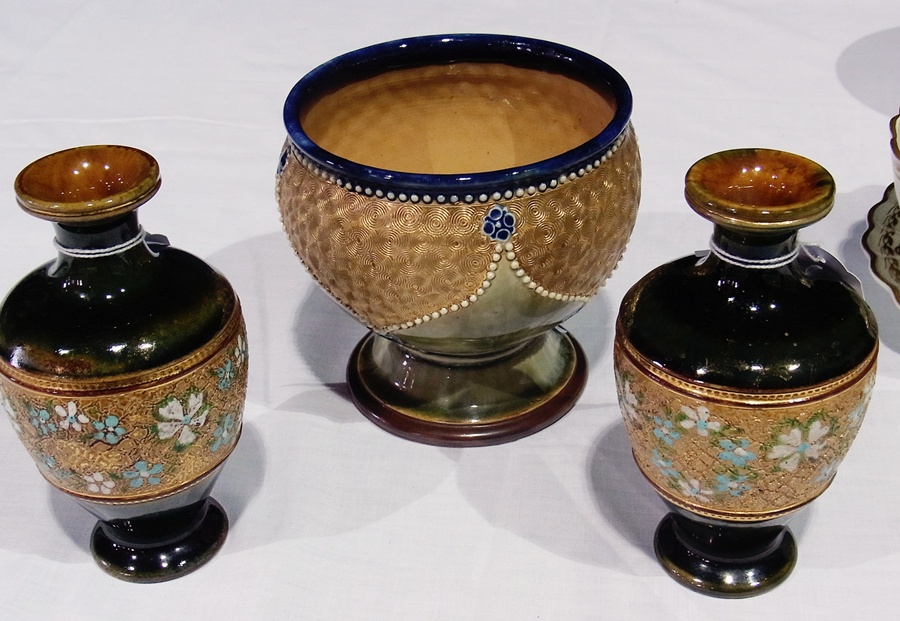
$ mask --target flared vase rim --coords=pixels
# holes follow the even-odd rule
[[[162,185],[158,162],[152,155],[136,147],[114,144],[94,144],[73,147],[53,152],[35,160],[25,167],[16,177],[14,187],[18,205],[28,213],[41,219],[63,224],[88,225],[114,219],[135,210],[153,197]],[[53,197],[46,187],[58,181],[46,177],[53,174],[52,168],[82,155],[87,164],[98,163],[115,152],[128,154],[141,167],[132,173],[133,179],[119,188],[80,200],[76,198],[66,199],[63,190],[64,181],[54,188]]]
[[[693,164],[686,173],[684,195],[689,206],[702,217],[724,228],[749,233],[779,233],[796,230],[811,225],[826,216],[834,205],[836,186],[832,175],[820,164],[808,158],[785,150],[757,147],[724,150],[707,155]],[[747,171],[747,167],[773,165],[798,171],[799,180],[789,192],[770,202],[749,200],[715,186],[717,175],[723,178]],[[750,185],[740,190],[754,190]],[[772,183],[767,180],[774,188],[778,182]]]

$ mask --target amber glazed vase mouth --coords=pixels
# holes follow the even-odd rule
[[[114,145],[91,145],[64,150],[40,158],[22,170],[15,180],[15,191],[19,205],[26,211],[39,218],[63,223],[82,224],[110,218],[130,212],[149,200],[158,191],[161,181],[158,164],[152,156],[142,150],[131,147]]]
[[[713,154],[698,161],[688,170],[685,180],[685,196],[689,205],[703,217],[725,227],[750,232],[790,230],[809,225],[827,215],[834,203],[835,183],[829,172],[816,162],[792,153],[771,149],[749,148],[725,151]]]
[[[284,120],[292,145],[313,165],[351,189],[434,202],[487,201],[493,194],[544,183],[557,182],[559,176],[581,171],[614,144],[627,125],[632,108],[631,93],[623,78],[605,62],[577,50],[544,41],[508,36],[469,34],[412,38],[380,44],[345,54],[311,71],[292,88],[284,107]]]

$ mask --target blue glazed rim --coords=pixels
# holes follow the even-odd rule
[[[615,150],[622,140],[632,112],[632,94],[627,82],[615,69],[594,56],[573,48],[543,40],[505,35],[477,34],[454,34],[406,38],[369,46],[337,57],[312,70],[295,84],[286,98],[283,111],[284,123],[293,149],[304,165],[350,190],[396,199],[430,202],[433,197],[442,202],[499,200],[523,192],[523,188],[542,191],[557,186],[558,182],[584,175],[605,160],[607,151]],[[433,174],[400,172],[364,165],[338,156],[324,149],[310,139],[300,124],[300,110],[305,103],[328,91],[355,81],[396,69],[453,62],[495,62],[558,73],[582,82],[615,98],[616,108],[613,118],[601,132],[586,142],[557,156],[518,167],[468,174]],[[286,152],[282,156],[281,169],[287,157]]]

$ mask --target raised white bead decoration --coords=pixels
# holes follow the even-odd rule
[[[451,305],[404,323],[386,328],[387,332],[406,329],[414,327],[468,307],[486,293],[496,278],[501,262],[505,259],[518,280],[530,291],[537,295],[562,302],[579,301],[589,301],[590,296],[566,294],[549,290],[535,282],[518,261],[512,242],[508,242],[504,244],[495,244],[495,250],[481,286],[469,297]]]
[[[521,198],[527,194],[532,195],[554,189],[561,185],[595,171],[610,157],[618,151],[619,147],[624,141],[628,132],[627,128],[616,139],[606,152],[592,163],[586,163],[539,184],[480,193],[476,195],[470,194],[461,198],[464,203],[483,203],[504,199],[508,200],[514,197]],[[349,191],[379,198],[386,198],[391,201],[398,200],[402,202],[423,202],[427,204],[434,202],[441,204],[460,202],[460,197],[456,195],[447,196],[441,195],[434,197],[428,196],[408,195],[404,192],[398,193],[390,189],[365,186],[341,178],[332,172],[322,168],[297,150],[291,143],[288,147],[289,154],[311,173],[324,179]]]

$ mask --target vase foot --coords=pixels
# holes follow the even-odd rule
[[[655,552],[660,563],[676,581],[700,593],[721,598],[745,598],[765,593],[783,582],[793,570],[797,556],[796,543],[789,529],[782,524],[748,524],[689,518],[676,513],[669,513],[658,526],[655,538]]]
[[[453,447],[493,445],[513,441],[534,433],[557,421],[571,409],[584,388],[587,376],[587,363],[580,345],[564,330],[554,329],[537,337],[530,343],[505,357],[470,365],[443,364],[416,356],[392,341],[371,333],[356,346],[348,365],[347,380],[355,405],[366,417],[383,429],[406,439],[432,445]]]
[[[224,543],[228,529],[228,520],[224,510],[218,502],[209,497],[187,507],[174,509],[135,519],[98,521],[91,536],[91,549],[95,559],[102,569],[116,578],[135,583],[153,583],[171,580],[194,571],[210,560]]]

